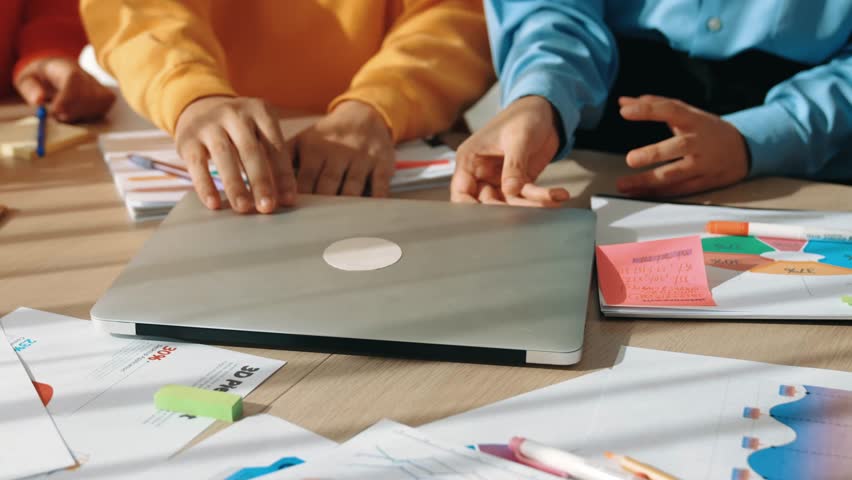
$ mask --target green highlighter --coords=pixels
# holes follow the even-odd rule
[[[172,384],[164,386],[155,393],[154,400],[156,408],[195,416],[213,418],[229,422],[237,421],[242,415],[242,399],[238,394],[208,390],[189,386]]]

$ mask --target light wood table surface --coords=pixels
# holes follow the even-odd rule
[[[852,327],[838,323],[661,321],[605,319],[600,315],[595,294],[590,296],[583,362],[571,368],[507,367],[242,348],[237,350],[288,360],[288,364],[247,398],[249,413],[267,411],[341,442],[385,416],[415,426],[587,373],[593,370],[612,366],[621,344],[778,363],[852,371]],[[92,143],[41,159],[30,161],[0,160],[0,202],[11,209],[0,221],[0,316],[24,306],[83,318],[157,226],[157,222],[136,224],[130,221],[96,146]],[[739,206],[852,211],[852,187],[769,177],[682,200]],[[543,175],[546,184],[566,186],[573,195],[572,206],[587,207],[592,193],[615,193],[614,179],[628,170],[618,156],[577,151],[572,159],[552,164]],[[120,104],[108,124],[96,128],[122,131],[147,125]],[[446,189],[406,193],[409,198],[447,199]]]

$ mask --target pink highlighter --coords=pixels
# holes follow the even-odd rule
[[[521,450],[521,444],[526,440],[522,437],[513,437],[510,441],[509,448],[512,452],[517,462],[531,467],[541,471],[565,478],[571,478],[571,475],[566,472],[554,468],[524,456]]]
[[[571,453],[564,451],[521,437],[513,437],[508,446],[517,462],[547,473],[564,478],[573,478],[579,480],[648,480],[647,476],[634,474],[611,468],[605,465],[600,465]]]

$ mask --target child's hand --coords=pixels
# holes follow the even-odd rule
[[[59,121],[70,122],[95,119],[103,116],[110,108],[116,99],[113,92],[99,83],[96,79],[83,70],[72,58],[54,57],[34,60],[21,70],[15,80],[15,87],[23,99],[31,105],[49,104],[49,110]]]
[[[503,204],[540,207],[551,207],[558,206],[569,198],[567,190],[560,188],[543,188],[533,183],[552,159],[558,148],[559,140],[555,125],[553,108],[546,99],[536,96],[528,96],[515,101],[460,146],[457,155],[457,164],[450,188],[452,202]]]
[[[294,204],[296,199],[295,181],[290,153],[283,137],[277,115],[263,100],[241,97],[214,96],[198,99],[185,108],[178,119],[175,133],[178,152],[185,162],[192,177],[196,192],[208,208],[217,210],[220,206],[220,197],[209,173],[208,160],[212,160],[218,171],[231,206],[236,212],[247,213],[255,208],[262,213],[272,213],[281,205],[286,206]],[[251,189],[247,189],[242,176],[242,171],[246,172]]]
[[[315,193],[325,195],[341,195],[359,196],[363,194],[369,177],[373,197],[385,197],[389,195],[390,181],[395,169],[395,152],[390,130],[379,113],[369,105],[355,101],[347,101],[340,104],[313,126],[297,136],[295,142],[298,170],[298,190],[302,193]]]
[[[735,126],[719,117],[676,100],[657,96],[646,95],[638,98],[626,97],[619,98],[621,116],[630,121],[654,121],[667,123],[674,134],[672,138],[628,152],[626,160],[629,167],[640,168],[663,163],[654,169],[619,179],[616,186],[622,193],[638,196],[673,196],[684,195],[733,184],[745,178],[748,174],[749,162],[746,142]]]

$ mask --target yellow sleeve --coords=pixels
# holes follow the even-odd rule
[[[348,90],[331,103],[329,111],[344,100],[357,100],[373,106],[384,118],[391,130],[395,142],[430,135],[449,129],[462,109],[476,101],[492,83],[494,75],[491,64],[482,0],[406,0],[403,10],[391,26],[379,52],[362,67],[353,79]]]
[[[214,95],[237,95],[228,82],[223,50],[214,34],[209,21],[209,0],[158,0],[154,1],[134,0],[82,0],[80,6],[82,19],[101,66],[117,78],[124,96],[132,107],[159,127],[173,134],[178,117],[185,107],[198,98]]]

